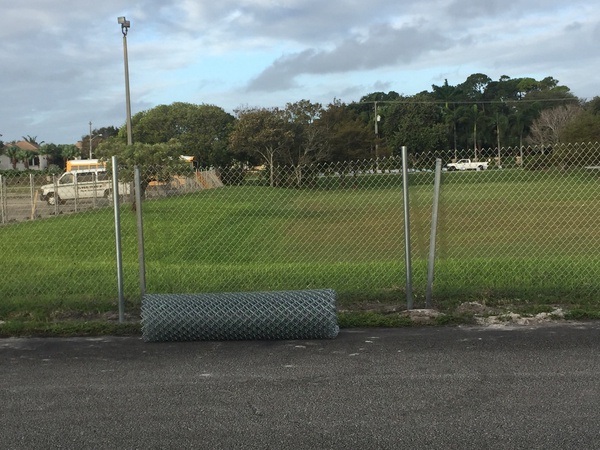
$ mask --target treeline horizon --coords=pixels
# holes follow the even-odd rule
[[[132,118],[132,137],[134,143],[148,145],[167,145],[180,154],[194,156],[200,166],[229,166],[243,164],[305,164],[321,161],[338,161],[361,158],[376,158],[396,155],[403,145],[413,152],[516,147],[527,145],[549,146],[559,143],[600,141],[600,97],[587,100],[578,98],[565,86],[551,76],[538,80],[530,77],[514,78],[503,76],[494,81],[485,74],[475,73],[458,85],[433,85],[431,90],[407,96],[394,91],[369,93],[356,102],[346,103],[336,99],[327,105],[305,100],[289,103],[284,107],[241,107],[235,110],[233,116],[217,105],[176,102],[169,105],[161,105],[136,113]],[[90,136],[82,136],[81,149],[73,145],[44,144],[39,149],[57,163],[61,160],[90,156],[90,151],[104,155],[116,152],[127,139],[125,125],[118,128],[113,126],[94,129]]]

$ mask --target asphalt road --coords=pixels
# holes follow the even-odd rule
[[[207,342],[147,344],[136,338],[0,339],[0,449],[40,449],[51,448],[84,449],[184,448],[205,449],[401,449],[405,448],[484,449],[600,449],[600,323],[504,328],[432,328],[343,330],[336,339],[327,341]]]

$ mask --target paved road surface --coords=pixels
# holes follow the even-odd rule
[[[0,339],[0,449],[90,448],[257,449],[416,449],[424,448],[465,449],[600,449],[600,324],[564,324],[548,326],[508,328],[435,328],[344,330],[335,341],[209,342],[146,344],[136,338]]]

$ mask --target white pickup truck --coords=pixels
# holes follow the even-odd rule
[[[110,198],[112,195],[112,181],[104,169],[93,169],[86,171],[76,170],[62,174],[55,184],[54,183],[41,186],[39,190],[39,196],[40,200],[45,201],[50,205],[54,205],[58,202],[63,204],[68,200],[98,198]],[[128,195],[131,191],[130,183],[119,183],[119,195]]]
[[[470,159],[461,159],[454,163],[447,163],[447,171],[455,171],[476,170],[486,170],[488,167],[488,162],[484,161],[473,161]]]

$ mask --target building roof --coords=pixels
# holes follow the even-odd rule
[[[15,146],[22,150],[26,150],[38,153],[39,149],[39,145],[36,145],[26,141],[16,141],[18,142],[5,143],[4,147],[7,148],[14,146]]]

